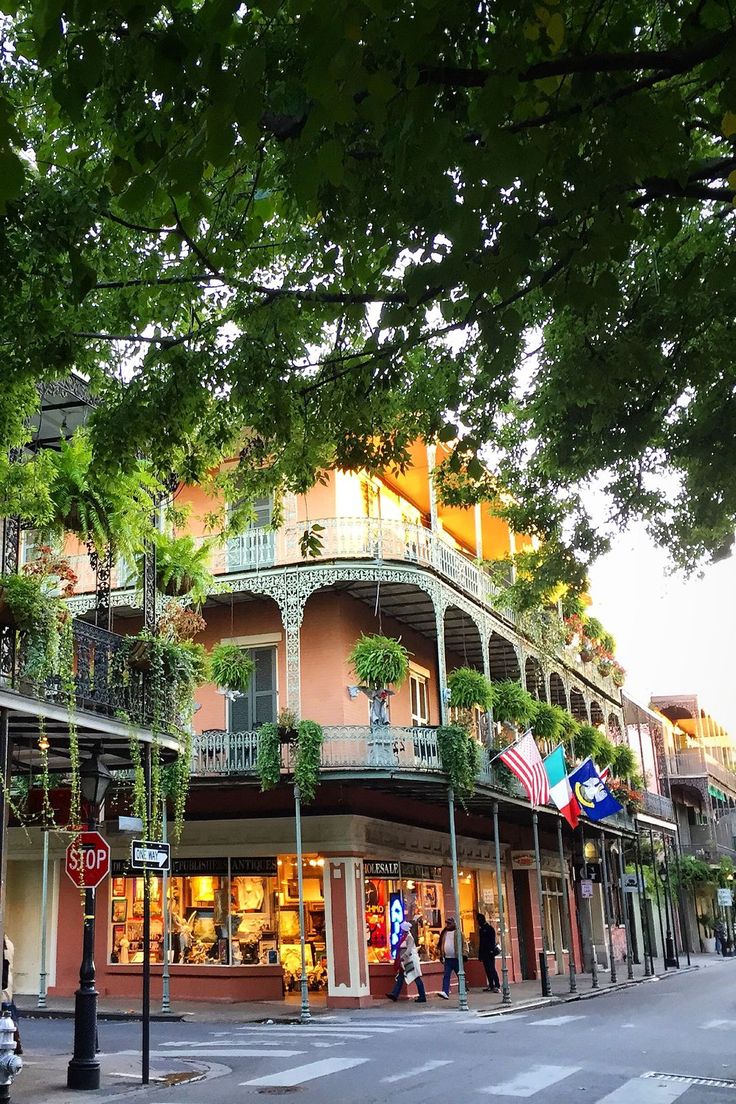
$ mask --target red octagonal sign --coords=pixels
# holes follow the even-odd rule
[[[66,873],[78,888],[96,888],[108,874],[110,869],[110,846],[98,831],[81,831],[67,847],[65,865]]]

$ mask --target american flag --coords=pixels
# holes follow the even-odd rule
[[[529,730],[516,742],[500,754],[499,758],[517,777],[524,787],[533,806],[545,805],[550,801],[549,783],[542,759],[531,732]]]

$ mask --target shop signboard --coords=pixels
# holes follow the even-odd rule
[[[719,887],[717,891],[717,900],[719,905],[730,907],[733,903],[733,897],[732,890],[728,888]]]
[[[636,873],[625,873],[623,877],[623,884],[624,892],[633,894],[636,893],[640,893],[644,890],[639,877]]]
[[[593,897],[593,881],[589,879],[582,879],[579,884],[580,884],[581,898],[585,899],[589,899]]]
[[[401,878],[409,878],[421,881],[441,881],[442,877],[442,868],[439,866],[434,866],[419,864],[400,862]]]
[[[364,860],[363,866],[364,870],[364,876],[367,878],[383,878],[396,879],[400,878],[400,863],[397,861],[384,861]]]
[[[231,875],[276,877],[278,872],[277,857],[234,857],[230,859]]]

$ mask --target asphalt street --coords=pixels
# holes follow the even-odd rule
[[[212,1067],[207,1080],[163,1088],[155,1085],[118,1098],[162,1104],[226,1104],[273,1096],[297,1096],[305,1104],[377,1104],[398,1099],[404,1104],[433,1104],[437,1102],[529,1099],[534,1104],[567,1104],[576,1099],[589,1104],[736,1104],[736,960],[724,960],[711,967],[644,984],[593,999],[500,1017],[458,1013],[457,1008],[436,1002],[401,1010],[387,1003],[365,1011],[319,1018],[309,1025],[278,1023],[239,1025],[216,1023],[152,1023],[152,1058],[155,1065],[206,1061]],[[72,1029],[70,1021],[25,1021],[23,1037],[29,1059],[35,1050],[70,1050]],[[101,1023],[101,1050],[128,1062],[140,1050],[140,1023]]]

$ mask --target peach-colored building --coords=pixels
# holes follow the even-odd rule
[[[497,592],[481,561],[510,554],[527,543],[481,507],[446,508],[437,501],[432,482],[436,446],[416,443],[408,471],[376,477],[335,471],[305,497],[287,496],[282,527],[271,529],[271,503],[258,502],[255,522],[239,537],[212,543],[211,566],[217,583],[203,610],[207,624],[202,643],[231,642],[251,651],[257,670],[247,694],[235,700],[207,685],[197,695],[192,787],[183,839],[175,849],[168,899],[172,926],[171,998],[238,1000],[275,999],[293,987],[298,961],[294,799],[285,772],[283,785],[261,794],[255,772],[258,726],[286,708],[323,725],[322,779],[314,803],[303,809],[306,928],[311,986],[325,990],[334,1005],[358,1005],[385,994],[393,977],[391,954],[398,915],[420,918],[419,937],[428,991],[438,989],[437,936],[448,914],[459,912],[471,948],[476,938],[476,911],[486,912],[498,931],[499,887],[504,891],[509,980],[537,976],[542,939],[536,873],[530,865],[530,808],[517,792],[504,791],[484,746],[484,766],[469,807],[456,809],[459,879],[453,886],[446,781],[437,750],[436,727],[451,716],[446,690],[448,671],[473,665],[494,680],[517,678],[537,697],[565,707],[618,738],[624,729],[620,690],[568,647],[551,656],[538,649],[515,617],[497,606]],[[113,835],[114,875],[98,894],[97,977],[99,992],[133,997],[140,989],[142,884],[126,867],[127,838]],[[361,632],[400,637],[411,653],[410,677],[389,702],[390,725],[379,738],[369,725],[369,701],[357,689],[346,657]],[[544,928],[549,972],[565,971],[568,961],[564,898],[570,902],[577,963],[581,957],[572,871],[572,838],[567,834],[564,870],[557,855],[557,815],[540,812]],[[9,925],[16,941],[16,989],[32,992],[37,962],[32,944],[18,938],[20,929],[38,930],[38,917],[25,914],[39,877],[39,840],[33,836],[31,847],[16,840],[9,867]],[[78,895],[58,867],[64,840],[52,838],[52,903],[55,940],[49,991],[69,995],[76,985],[80,932]],[[113,576],[113,628],[124,633],[140,626],[140,597],[129,584],[130,570],[119,564]],[[187,530],[205,541],[203,519],[212,506],[198,489],[182,487],[176,504],[192,506]],[[78,617],[94,616],[94,577],[79,549],[80,593],[70,602]],[[162,972],[163,893],[154,891],[154,974]],[[323,528],[320,554],[305,560],[299,546],[306,529],[317,521]],[[502,887],[498,885],[491,813],[500,803]],[[471,985],[486,984],[479,963],[471,957],[467,967]],[[615,852],[623,826],[602,825]],[[603,928],[598,958],[605,962],[607,942]]]

